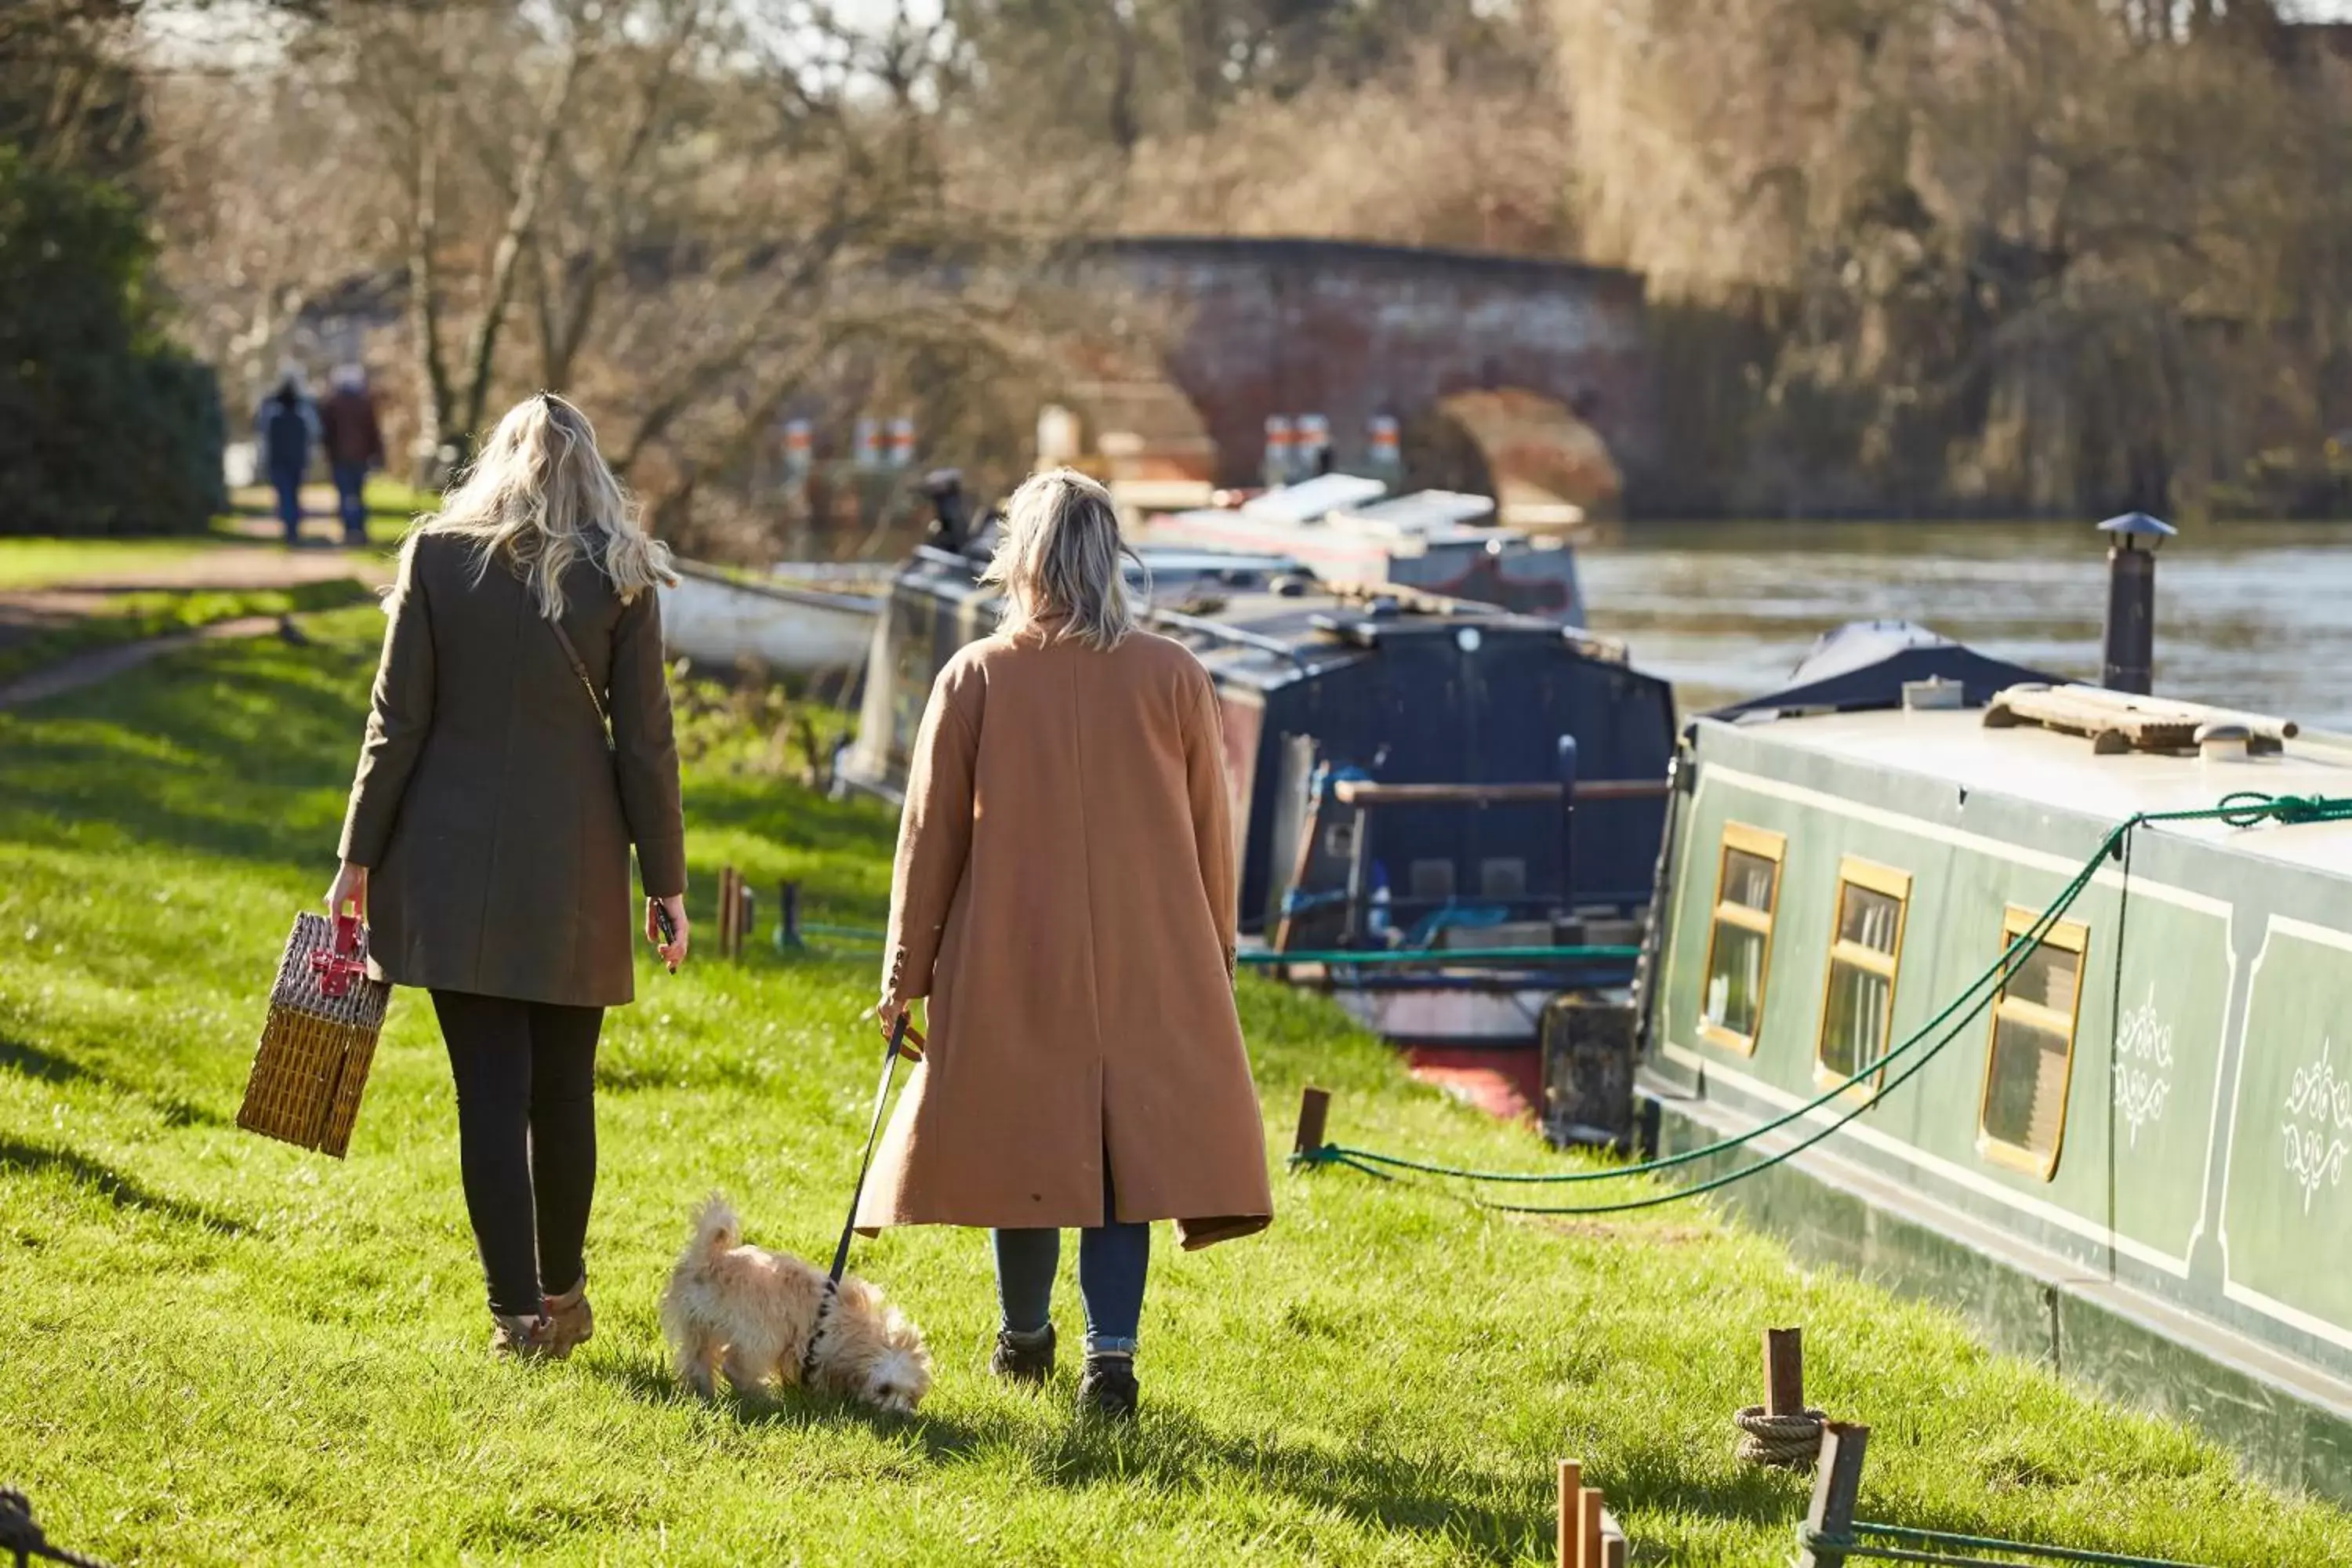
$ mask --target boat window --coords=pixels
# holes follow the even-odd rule
[[[1724,828],[1707,960],[1701,1033],[1705,1037],[1743,1052],[1753,1052],[1761,1020],[1769,970],[1772,929],[1786,841],[1783,835],[1730,822]]]
[[[1988,1157],[2049,1180],[2054,1173],[2061,1152],[2088,930],[2078,922],[2056,921],[2018,963],[1996,998],[1981,1103],[1979,1149]],[[2003,921],[2003,950],[2034,928],[2039,912],[2010,907]]]
[[[1842,862],[1832,933],[1821,1030],[1817,1047],[1816,1077],[1824,1083],[1841,1082],[1884,1055],[1889,1042],[1892,1008],[1911,882],[1909,874],[1851,857]],[[1853,1089],[1857,1095],[1875,1091],[1884,1069]]]

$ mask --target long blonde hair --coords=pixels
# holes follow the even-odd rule
[[[1069,638],[1103,652],[1118,647],[1137,626],[1123,577],[1119,559],[1126,552],[1111,496],[1102,485],[1072,468],[1063,468],[1032,476],[1011,497],[993,555],[980,581],[1003,589],[1008,600],[999,628],[1002,635],[1014,635],[1060,617],[1062,626],[1046,629],[1047,641]]]
[[[426,533],[453,534],[475,543],[478,582],[495,557],[529,580],[542,615],[552,621],[566,609],[562,581],[568,569],[583,556],[596,561],[625,603],[657,584],[676,582],[668,547],[646,534],[631,499],[603,459],[587,416],[564,398],[544,391],[518,404],[501,418],[439,510],[420,520],[409,541]],[[404,552],[402,581],[408,576],[407,551]]]

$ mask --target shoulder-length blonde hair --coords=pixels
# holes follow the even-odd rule
[[[668,547],[646,534],[632,500],[600,455],[590,421],[574,405],[544,391],[517,405],[502,417],[439,510],[420,520],[409,541],[426,533],[455,535],[474,543],[478,582],[495,558],[530,581],[541,613],[552,621],[566,609],[562,581],[570,566],[583,557],[595,561],[625,602],[659,583],[675,582]],[[402,577],[408,575],[404,551]]]
[[[1119,563],[1126,552],[1111,496],[1100,483],[1073,469],[1063,468],[1032,476],[1011,497],[992,558],[980,581],[1003,589],[1008,601],[998,629],[1007,637],[1039,628],[1048,641],[1072,639],[1102,652],[1118,647],[1138,626]]]

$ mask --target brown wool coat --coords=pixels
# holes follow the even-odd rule
[[[342,858],[371,868],[368,913],[371,967],[393,983],[574,1005],[614,1005],[634,999],[633,939],[641,919],[627,876],[633,842],[647,895],[682,893],[686,873],[678,766],[664,668],[657,595],[646,590],[625,605],[594,563],[576,562],[566,577],[564,626],[611,711],[617,752],[608,752],[596,711],[525,582],[496,563],[477,581],[471,542],[429,533],[419,537],[404,584],[386,607],[390,620],[341,846]]]
[[[1104,1158],[1109,1158],[1119,1221],[1175,1219],[1188,1248],[1264,1229],[1272,1212],[1263,1128],[1232,993],[1236,872],[1217,704],[1207,672],[1180,644],[1139,632],[1108,653],[1029,634],[1017,643],[995,637],[962,648],[938,679],[916,742],[898,850],[884,991],[903,999],[928,997],[929,1049],[890,1120],[858,1215],[861,1228],[927,1222],[995,1227],[1089,1226],[1103,1223]]]

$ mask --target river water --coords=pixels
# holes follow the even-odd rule
[[[1685,712],[1776,689],[1820,634],[1849,620],[1912,619],[1988,654],[2062,676],[2097,679],[2105,595],[2105,538],[2088,524],[1769,524],[1630,525],[1581,548],[1579,564],[1593,630],[1626,640],[1636,666],[1674,680]],[[2154,686],[2157,693],[2290,717],[2307,726],[2352,731],[2352,525],[2217,524],[2186,530],[2158,554]]]

